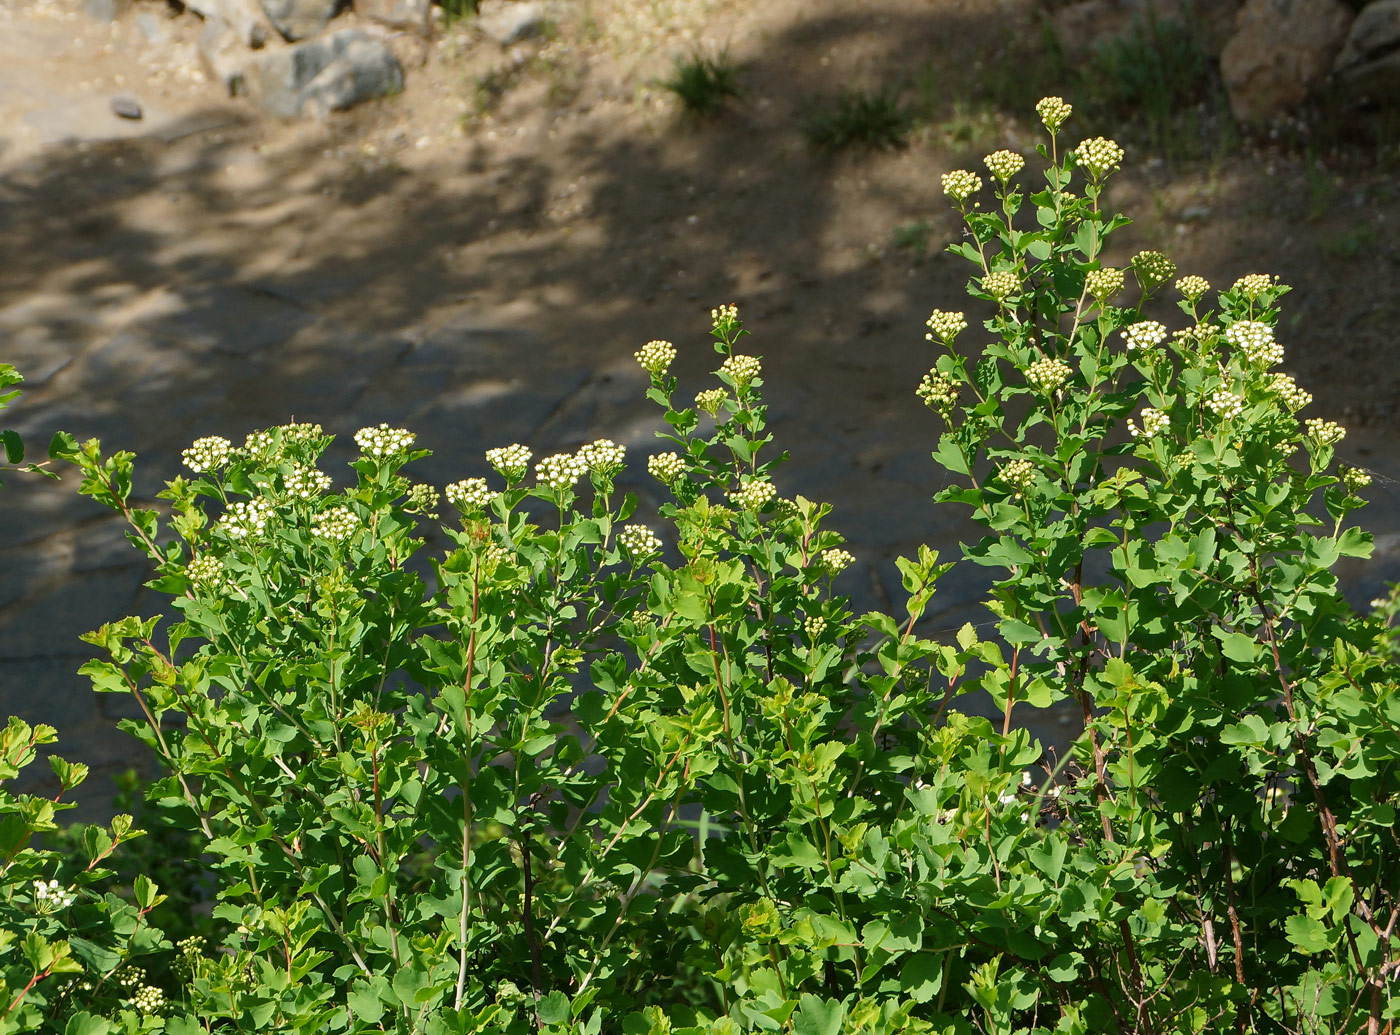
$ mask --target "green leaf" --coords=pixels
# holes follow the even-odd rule
[[[64,1029],[64,1035],[103,1035],[116,1030],[110,1022],[103,1018],[94,1016],[86,1011],[82,1011],[72,1015]],[[167,1032],[176,1030],[167,1024]]]
[[[1288,917],[1285,922],[1285,930],[1288,940],[1303,953],[1312,954],[1327,950],[1331,944],[1327,930],[1322,923],[1308,916],[1300,914]]]
[[[1268,741],[1268,726],[1261,717],[1255,714],[1245,715],[1241,720],[1222,729],[1219,736],[1222,743],[1230,745],[1239,745],[1255,747],[1262,747]]]
[[[943,968],[943,954],[920,952],[907,957],[900,972],[900,990],[915,1002],[923,1003],[927,1002],[939,993],[942,986]]]
[[[546,1024],[563,1024],[569,1021],[571,1017],[569,997],[563,992],[556,989],[539,1000],[538,1007],[538,1014],[541,1021]]]
[[[793,1028],[795,1035],[840,1035],[845,1015],[845,1008],[839,1000],[823,1000],[809,993],[801,996],[798,1009],[793,1019]]]

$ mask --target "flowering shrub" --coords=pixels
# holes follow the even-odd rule
[[[170,518],[130,506],[131,455],[69,449],[88,495],[125,514],[178,618],[159,639],[155,619],[123,618],[86,637],[107,656],[84,667],[98,691],[133,695],[145,720],[125,723],[168,768],[149,796],[202,838],[215,872],[222,943],[179,949],[180,981],[140,1000],[142,1030],[349,1032],[856,1032],[1023,1033],[1390,1030],[1400,1014],[1396,808],[1400,732],[1393,596],[1358,616],[1339,595],[1333,563],[1369,552],[1369,537],[1346,523],[1366,476],[1333,466],[1340,425],[1294,415],[1310,398],[1278,369],[1277,304],[1288,288],[1262,276],[1243,277],[1209,308],[1199,276],[1176,281],[1186,325],[1173,331],[1157,299],[1177,272],[1160,252],[1106,267],[1104,242],[1127,222],[1100,207],[1123,150],[1101,137],[1061,154],[1069,104],[1044,100],[1046,189],[1022,192],[1023,156],[989,155],[994,204],[982,209],[982,178],[963,170],[944,180],[971,233],[953,249],[978,267],[967,288],[984,313],[936,309],[927,323],[936,363],[917,389],[940,428],[933,456],[955,480],[936,499],[967,508],[987,533],[963,555],[993,572],[991,638],[966,625],[948,644],[918,634],[945,564],[928,547],[902,560],[904,613],[855,615],[835,587],[854,559],[827,524],[830,506],[785,494],[766,419],[760,358],[735,350],[747,333],[729,305],[711,313],[719,383],[679,406],[671,343],[651,341],[636,353],[665,419],[667,450],[646,465],[669,497],[655,526],[633,521],[637,501],[615,489],[626,451],[608,440],[537,460],[519,443],[487,452],[494,475],[448,485],[447,552],[426,562],[418,530],[436,514],[437,492],[406,473],[426,453],[406,429],[364,429],[353,484],[338,488],[313,473],[329,439],[312,426],[257,431],[241,449],[203,438],[163,494]],[[1085,729],[1063,758],[1046,751],[1017,721],[1067,701]],[[995,721],[958,712],[956,699],[976,690],[992,697]],[[969,356],[959,343],[975,321],[991,340]]]

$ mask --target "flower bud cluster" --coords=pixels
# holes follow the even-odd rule
[[[982,289],[999,302],[1019,291],[1020,283],[1015,273],[1008,271],[995,271],[986,275],[982,281]]]
[[[1009,462],[1001,467],[998,472],[999,479],[1012,488],[1014,497],[1021,498],[1034,479],[1035,469],[1031,461],[1023,459],[1017,459]]]
[[[526,474],[533,454],[531,450],[525,446],[517,443],[509,446],[492,448],[485,453],[487,462],[510,483],[516,482]]]
[[[666,373],[677,354],[676,348],[669,342],[662,340],[652,340],[646,344],[634,354],[638,364],[653,377],[661,377]]]
[[[946,311],[934,309],[926,322],[931,332],[925,335],[927,341],[940,340],[947,344],[951,344],[958,334],[968,326],[964,313],[960,312]]]
[[[260,535],[271,515],[272,506],[261,500],[233,502],[218,524],[230,538],[239,539]]]
[[[698,392],[694,400],[697,408],[711,416],[716,416],[723,402],[727,396],[727,392],[722,388],[714,388]]]
[[[356,432],[354,438],[364,455],[375,457],[383,457],[404,451],[413,445],[416,439],[414,434],[402,428],[392,428],[386,423],[382,423],[377,427],[365,427]]]
[[[190,447],[182,451],[182,460],[189,469],[197,474],[222,466],[230,459],[232,452],[231,441],[220,436],[207,436],[195,440]]]
[[[827,620],[823,617],[815,615],[807,617],[804,621],[803,626],[805,632],[812,641],[817,641],[825,631],[828,625]]]
[[[1210,290],[1210,284],[1203,278],[1196,275],[1188,275],[1177,280],[1174,287],[1189,301],[1194,305]]]
[[[1331,446],[1341,441],[1346,435],[1345,429],[1338,423],[1317,418],[1311,418],[1305,421],[1306,434],[1323,446]]]
[[[1099,269],[1090,271],[1086,274],[1085,285],[1087,291],[1101,304],[1121,291],[1124,284],[1124,272],[1120,269],[1109,267],[1104,267]]]
[[[148,985],[142,985],[129,1000],[129,1005],[140,1014],[148,1016],[158,1013],[165,1006],[166,1000],[163,992],[159,987]]]
[[[422,514],[432,518],[437,518],[436,508],[441,496],[435,487],[426,483],[418,483],[411,486],[403,506],[406,512]]]
[[[622,529],[618,536],[618,544],[634,555],[639,557],[660,551],[662,547],[662,542],[649,528],[640,524],[629,524]]]
[[[1062,359],[1039,359],[1026,370],[1026,379],[1042,391],[1048,393],[1054,392],[1070,378],[1072,371],[1068,364]]]
[[[822,551],[819,557],[819,562],[824,571],[831,576],[835,576],[854,563],[856,558],[849,552],[840,548],[832,548]]]
[[[1127,422],[1129,433],[1135,438],[1139,437],[1145,440],[1150,440],[1161,432],[1168,429],[1170,424],[1170,417],[1161,410],[1147,406],[1143,411],[1141,429],[1132,421]]]
[[[1266,274],[1250,274],[1237,279],[1232,286],[1232,291],[1240,294],[1248,300],[1253,301],[1262,293],[1272,288],[1275,283],[1275,279]]]
[[[722,325],[737,322],[739,318],[739,311],[737,305],[730,303],[711,309],[712,329],[719,329]]]
[[[1216,389],[1206,401],[1206,406],[1217,416],[1224,420],[1231,420],[1241,412],[1244,400],[1241,396],[1226,389]]]
[[[1151,288],[1164,283],[1175,275],[1177,267],[1166,255],[1158,251],[1147,250],[1137,253],[1130,262],[1144,288]]]
[[[1083,141],[1074,154],[1075,163],[1086,171],[1091,179],[1098,180],[1120,166],[1124,154],[1123,149],[1112,140],[1100,136]]]
[[[1240,350],[1251,364],[1270,366],[1281,362],[1283,358],[1283,347],[1275,341],[1273,329],[1267,324],[1253,320],[1241,320],[1227,327],[1224,332],[1226,342]]]
[[[462,510],[468,512],[483,509],[490,505],[498,494],[491,490],[484,478],[467,478],[449,484],[444,488],[447,501]]]
[[[1286,406],[1291,412],[1295,412],[1311,403],[1313,399],[1312,394],[1299,386],[1291,375],[1284,373],[1274,373],[1269,384],[1269,389],[1280,397]]]
[[[915,393],[928,406],[936,411],[946,419],[956,404],[958,396],[958,388],[953,380],[936,369],[932,369],[924,376]]]
[[[295,443],[324,437],[322,426],[318,423],[290,423],[280,427],[284,443]]]
[[[34,898],[36,902],[55,909],[62,909],[71,905],[75,897],[74,893],[66,889],[55,878],[47,881],[39,880],[34,882]]]
[[[328,490],[332,483],[331,477],[315,468],[305,466],[299,463],[293,463],[290,471],[285,475],[283,480],[286,491],[297,498],[308,500]]]
[[[726,377],[741,389],[745,387],[759,376],[761,368],[760,360],[756,357],[744,355],[734,355],[727,358],[723,363],[718,373]]]
[[[670,485],[678,480],[686,473],[686,463],[676,452],[667,452],[651,456],[648,461],[648,471],[651,475],[664,484]]]
[[[536,475],[540,483],[556,491],[570,488],[587,473],[588,467],[586,462],[574,454],[560,453],[545,457],[535,465]]]
[[[607,439],[601,439],[585,445],[580,448],[577,455],[580,460],[586,464],[590,472],[608,475],[612,474],[624,467],[625,447]]]
[[[269,454],[273,452],[275,444],[274,438],[270,431],[264,430],[252,431],[246,435],[243,450],[251,454]]]
[[[1004,184],[1023,168],[1025,163],[1021,155],[1011,151],[1002,149],[985,156],[984,163],[993,175]]]
[[[317,515],[313,522],[312,534],[317,537],[337,542],[342,541],[351,535],[360,524],[359,518],[346,507],[337,506],[329,508]]]
[[[1158,321],[1148,320],[1137,322],[1122,329],[1121,334],[1129,351],[1150,349],[1161,343],[1167,336],[1167,328]]]
[[[1059,96],[1046,96],[1036,103],[1035,109],[1045,127],[1051,134],[1055,134],[1072,113],[1073,108]]]
[[[740,489],[730,493],[730,500],[741,509],[755,512],[759,511],[771,501],[776,494],[776,488],[771,482],[758,480],[751,480],[744,483]]]
[[[1341,479],[1348,492],[1354,495],[1360,490],[1372,484],[1372,477],[1370,473],[1360,468],[1343,466],[1340,471]]]
[[[953,170],[941,176],[942,191],[956,201],[961,202],[974,193],[981,189],[982,182],[979,176],[969,170]]]
[[[185,568],[185,574],[192,584],[216,587],[224,584],[227,580],[226,570],[222,561],[216,556],[209,554],[203,554],[192,559]]]

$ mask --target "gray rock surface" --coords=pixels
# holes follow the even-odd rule
[[[103,22],[114,22],[124,13],[128,5],[128,0],[83,0],[83,11],[87,16]]]
[[[360,29],[346,29],[284,48],[269,51],[252,59],[243,75],[249,93],[262,108],[282,118],[317,117],[402,90],[403,71],[386,42],[372,38]]]
[[[356,0],[355,9],[357,13],[375,22],[396,29],[413,32],[425,36],[429,34],[432,24],[432,9],[430,0]]]
[[[1339,0],[1249,0],[1239,14],[1237,29],[1221,53],[1221,70],[1233,114],[1240,122],[1252,125],[1266,124],[1295,110],[1329,72],[1354,20],[1354,14]]]
[[[261,48],[272,36],[271,27],[258,0],[186,0],[185,6],[207,20],[216,19],[228,25],[246,47]]]
[[[292,41],[304,40],[322,32],[341,6],[340,0],[261,0],[264,12],[277,30],[285,38]]]
[[[1334,70],[1351,94],[1358,100],[1369,101],[1393,98],[1400,89],[1400,0],[1375,0],[1360,11],[1352,25],[1345,42],[1334,64]]]
[[[516,0],[510,3],[503,0],[481,0],[475,24],[482,33],[502,46],[509,46],[517,42],[541,35],[546,29],[549,19],[546,5],[536,0]]]
[[[245,69],[250,58],[250,53],[230,27],[220,19],[211,18],[206,21],[196,44],[198,55],[206,73],[212,80],[220,84],[231,97],[243,91]]]

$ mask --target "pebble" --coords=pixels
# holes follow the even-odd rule
[[[135,99],[128,96],[118,96],[112,98],[109,105],[113,114],[120,118],[131,120],[142,120],[144,112],[141,105]]]

